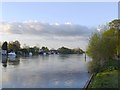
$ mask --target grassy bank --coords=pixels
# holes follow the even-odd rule
[[[120,88],[120,72],[119,68],[120,62],[119,62],[116,60],[109,60],[106,64],[105,66],[101,67],[100,68],[99,72],[96,74],[92,80],[91,85],[90,83],[89,88]]]
[[[119,79],[120,81],[119,76],[120,71],[118,70],[113,70],[111,71],[104,71],[96,74],[96,75],[93,80],[93,82],[91,88],[118,88],[119,85],[120,87],[119,83]]]

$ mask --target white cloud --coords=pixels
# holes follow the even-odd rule
[[[72,24],[71,22],[65,22],[65,24],[69,25],[73,25]]]
[[[42,36],[51,37],[49,36],[53,37],[51,36],[62,37],[74,37],[72,38],[77,37],[87,37],[95,30],[93,29],[89,29],[88,27],[76,24],[72,24],[71,22],[66,22],[65,24],[61,24],[55,23],[51,25],[52,24],[47,23],[43,23],[36,20],[33,21],[31,20],[23,22],[14,22],[10,23],[6,22],[1,22],[0,25],[0,33],[4,33],[17,34],[22,34],[26,35],[24,34],[32,35],[30,34],[35,35]]]
[[[60,24],[56,23],[54,24],[57,26]]]
[[[8,23],[0,23],[0,32],[4,32],[3,33],[5,32],[10,33],[10,31],[11,25]]]
[[[88,38],[95,29],[89,29],[88,27],[76,24],[72,24],[69,22],[62,24],[55,23],[53,24],[45,23],[37,21],[33,21],[29,20],[31,21],[19,22],[1,22],[0,25],[0,40],[2,41],[6,40],[7,41],[11,41],[18,40],[23,44],[25,43],[30,45],[36,45],[36,43],[40,44],[40,46],[47,46],[51,48],[57,48],[62,46],[66,46],[72,48],[79,47],[84,49],[84,51],[87,45],[88,39]]]

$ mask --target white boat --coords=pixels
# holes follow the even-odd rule
[[[8,54],[8,60],[11,61],[16,61],[16,56],[15,52],[11,52],[9,53]]]
[[[44,52],[43,55],[47,55],[48,54]]]
[[[16,57],[16,56],[15,52],[10,52],[9,54],[8,52],[8,57]]]
[[[33,55],[32,52],[29,52],[29,56],[32,56]]]

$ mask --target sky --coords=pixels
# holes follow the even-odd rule
[[[1,12],[0,17],[0,40],[1,42],[6,41],[10,41],[19,40],[22,45],[25,43],[26,44],[32,46],[36,45],[40,47],[42,46],[46,46],[50,48],[58,48],[62,46],[65,46],[71,48],[81,48],[85,50],[88,44],[88,41],[90,36],[96,29],[100,25],[104,25],[114,19],[117,19],[118,15],[118,3],[116,2],[89,2],[62,2],[12,2],[3,2],[1,6],[0,7]]]

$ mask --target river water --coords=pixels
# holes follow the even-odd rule
[[[12,62],[8,60],[7,63],[2,63],[2,59],[1,62],[1,67],[2,69],[0,71],[2,77],[0,80],[0,84],[2,88],[83,88],[86,82],[89,78],[90,76],[88,72],[88,69],[87,64],[90,60],[90,58],[88,56],[85,61],[85,57],[84,54],[82,55],[56,55],[42,56],[24,57],[16,58],[16,62]]]

